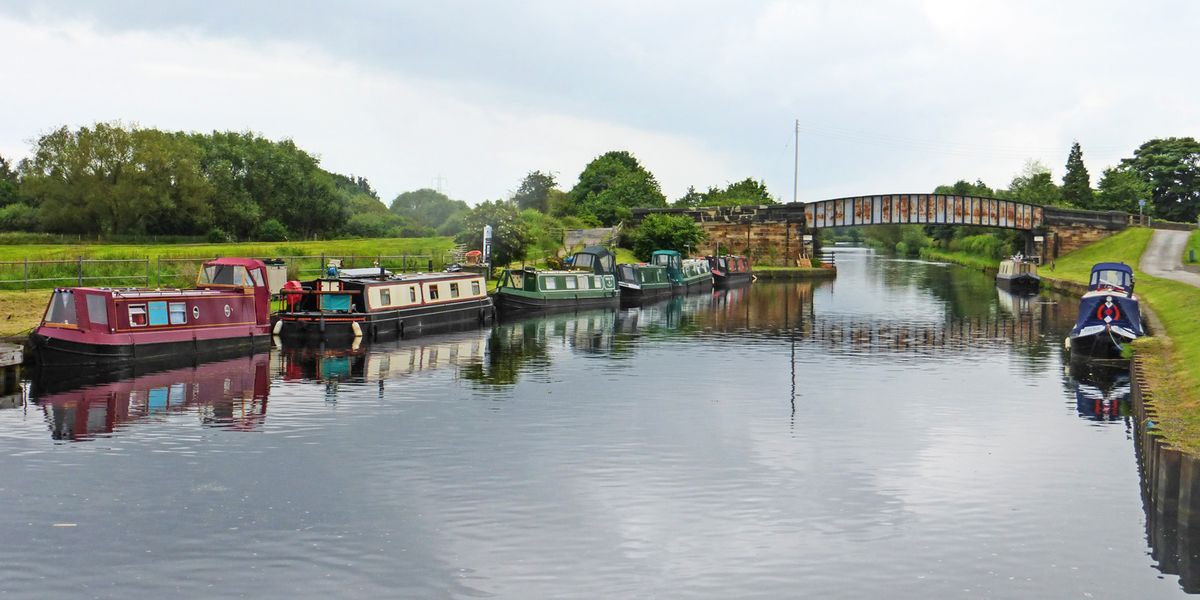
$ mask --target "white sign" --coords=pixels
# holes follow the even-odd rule
[[[803,241],[805,242],[809,242],[813,241],[813,236],[809,234],[805,234],[804,236],[803,234]]]
[[[1039,243],[1044,242],[1044,236],[1040,235],[1035,235],[1033,239],[1035,243]]]
[[[485,225],[483,239],[482,258],[483,262],[490,265],[490,256],[492,248],[493,230],[492,226],[488,225]]]

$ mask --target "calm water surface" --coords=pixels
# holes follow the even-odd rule
[[[578,597],[1067,597],[1158,598],[1184,595],[1180,579],[1163,568],[1149,540],[1122,374],[1066,372],[1060,347],[1076,310],[1069,298],[1014,298],[998,292],[986,277],[956,267],[878,258],[853,250],[841,254],[836,282],[776,284],[678,298],[638,309],[546,316],[475,331],[342,350],[286,350],[79,387],[61,375],[34,379],[25,405],[0,410],[0,597],[81,597]]]

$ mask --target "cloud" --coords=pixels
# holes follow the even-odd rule
[[[560,182],[569,187],[586,162],[607,150],[627,149],[635,153],[658,177],[668,195],[678,196],[697,176],[735,178],[734,159],[696,139],[562,112],[532,110],[512,103],[502,91],[486,85],[428,80],[338,59],[308,45],[288,42],[252,43],[206,36],[192,30],[112,32],[79,23],[50,25],[0,18],[0,37],[9,55],[16,49],[39,60],[14,62],[10,76],[35,92],[2,98],[4,113],[24,116],[0,124],[0,150],[8,157],[28,154],[30,138],[61,125],[79,126],[97,121],[120,120],[149,127],[186,130],[252,130],[273,138],[291,138],[308,151],[319,154],[326,169],[368,177],[386,199],[404,190],[434,186],[440,177],[450,194],[474,202],[506,196],[530,169],[558,172]]]

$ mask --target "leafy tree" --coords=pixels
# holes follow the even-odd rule
[[[666,207],[666,200],[655,177],[641,165],[633,155],[626,151],[610,151],[591,161],[579,176],[579,181],[569,193],[571,207],[568,214],[591,215],[606,227],[631,218],[633,207]]]
[[[1061,193],[1063,200],[1069,205],[1082,208],[1091,208],[1094,194],[1090,184],[1090,177],[1082,158],[1082,152],[1080,144],[1076,141],[1072,146],[1067,160]]]
[[[37,231],[39,224],[39,220],[37,210],[30,206],[22,203],[16,202],[0,208],[0,230],[7,231]]]
[[[493,226],[493,237],[491,262],[497,266],[506,266],[515,261],[524,259],[531,240],[525,224],[522,220],[515,204],[501,200],[484,202],[469,211],[464,220],[464,229],[456,237],[456,241],[472,249],[483,249],[483,230],[486,225]]]
[[[978,179],[973,184],[964,180],[959,180],[951,185],[941,185],[936,187],[933,193],[938,194],[964,196],[993,197],[997,197],[997,192]]]
[[[336,192],[344,198],[350,216],[366,213],[380,215],[388,213],[388,208],[379,198],[377,194],[366,179],[361,177],[347,176],[335,173],[331,174]]]
[[[679,208],[693,208],[701,205],[704,201],[706,197],[705,193],[697,191],[694,186],[689,186],[685,194],[672,203],[672,207]]]
[[[1151,190],[1155,214],[1169,220],[1190,222],[1195,220],[1200,210],[1200,143],[1191,137],[1173,138],[1153,139],[1142,144],[1134,153],[1133,157],[1122,160],[1121,166],[1136,172]]]
[[[19,202],[19,182],[18,173],[4,157],[0,155],[0,207],[4,207]]]
[[[345,233],[353,237],[371,238],[392,237],[401,236],[404,228],[412,225],[402,217],[385,210],[383,213],[361,212],[350,217],[345,227]],[[414,237],[424,237],[422,236],[410,236]]]
[[[445,195],[432,189],[426,188],[399,194],[391,203],[390,210],[415,225],[431,228],[436,228],[442,225],[455,213],[468,211],[469,207],[465,202],[451,199]]]
[[[1151,196],[1150,186],[1144,181],[1138,173],[1128,168],[1117,167],[1105,169],[1098,185],[1098,189],[1092,204],[1089,208],[1097,210],[1117,210],[1132,213],[1139,212],[1138,201],[1142,199],[1149,200]],[[1148,214],[1153,208],[1153,204],[1149,204],[1144,211]]]
[[[1054,183],[1050,170],[1038,161],[1027,161],[1024,170],[1015,176],[1010,185],[1006,195],[1013,199],[1028,203],[1047,206],[1064,204],[1061,189]]]
[[[640,260],[648,260],[654,250],[675,250],[686,254],[706,239],[705,231],[691,218],[685,215],[651,214],[645,217],[637,228],[627,234],[627,242]]]
[[[520,210],[533,209],[544,213],[549,211],[549,193],[555,189],[557,184],[555,178],[552,174],[539,171],[533,171],[526,175],[513,199]]]

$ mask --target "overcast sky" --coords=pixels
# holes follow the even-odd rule
[[[749,177],[762,179],[780,200],[792,199],[793,119],[800,119],[800,200],[878,193],[922,192],[963,177],[1005,187],[1027,158],[1041,160],[1060,179],[1070,143],[1079,140],[1094,184],[1102,171],[1151,137],[1200,135],[1200,80],[1193,75],[1200,45],[1200,2],[1021,1],[801,2],[713,2],[704,0],[347,2],[116,1],[0,2],[0,115],[0,156],[24,157],[37,136],[56,127],[114,120],[173,130],[251,130],[272,138],[290,137],[334,171],[367,177],[387,201],[401,191],[434,186],[471,203],[508,196],[530,170],[552,171],[568,189],[588,160],[610,149],[629,149],[657,176],[670,200],[694,185],[700,189]]]

